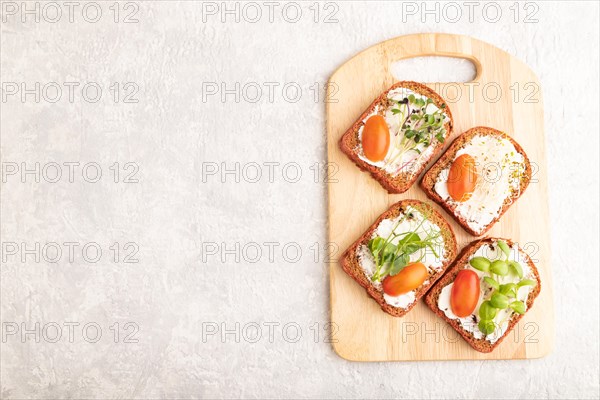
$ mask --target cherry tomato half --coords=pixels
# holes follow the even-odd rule
[[[415,263],[409,264],[397,274],[393,276],[387,276],[382,283],[384,293],[385,293],[391,296],[398,296],[402,294],[407,293],[419,287],[428,277],[428,271],[424,264],[416,261]]]
[[[451,292],[450,303],[452,311],[455,315],[462,318],[471,315],[478,303],[480,292],[480,283],[479,276],[472,270],[468,269],[464,269],[459,271],[454,281]]]
[[[390,141],[389,128],[383,116],[376,114],[367,119],[362,132],[362,146],[364,154],[368,159],[374,162],[382,161],[385,157],[389,149]]]
[[[457,202],[464,202],[471,198],[471,197],[476,185],[478,177],[473,157],[467,154],[463,154],[454,160],[450,168],[447,185],[449,195]]]

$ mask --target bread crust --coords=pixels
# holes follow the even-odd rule
[[[341,265],[344,271],[361,285],[367,292],[381,307],[386,312],[395,317],[401,317],[407,313],[416,305],[419,300],[429,289],[443,274],[457,254],[457,242],[453,231],[449,223],[444,219],[442,215],[426,203],[416,200],[402,200],[392,205],[389,209],[379,216],[377,220],[363,233],[359,239],[355,242],[345,251],[340,260]],[[362,245],[368,243],[373,233],[377,228],[382,220],[396,217],[405,211],[410,206],[421,212],[430,213],[430,221],[439,226],[444,240],[445,249],[444,254],[446,261],[440,270],[429,276],[429,283],[421,286],[416,290],[415,297],[415,301],[405,309],[392,306],[385,301],[382,290],[375,287],[372,283],[365,275],[360,265],[357,254],[357,249]]]
[[[446,151],[424,175],[421,181],[421,186],[428,197],[437,203],[447,211],[462,226],[464,230],[474,236],[482,236],[495,224],[517,199],[524,193],[530,182],[532,173],[531,165],[528,156],[520,145],[511,137],[505,133],[490,127],[479,126],[470,129],[456,138]],[[446,202],[435,190],[435,184],[440,173],[450,166],[454,159],[457,152],[467,144],[473,137],[479,135],[498,136],[510,141],[518,152],[523,155],[525,167],[520,180],[520,190],[511,196],[506,198],[497,217],[490,222],[482,231],[478,232],[472,229],[468,224],[466,219],[455,212],[455,206]]]
[[[372,113],[377,105],[387,103],[387,95],[390,91],[400,87],[409,89],[431,99],[439,109],[444,103],[446,107],[444,111],[450,120],[444,126],[447,132],[446,137],[450,137],[453,126],[453,117],[447,102],[437,93],[425,85],[411,81],[402,81],[394,84],[377,98],[373,102],[362,114],[350,128],[343,134],[339,142],[340,149],[362,170],[368,172],[390,193],[402,193],[408,190],[417,179],[432,159],[436,157],[442,149],[444,144],[439,142],[431,143],[430,146],[434,146],[434,150],[429,158],[413,173],[403,172],[395,176],[388,174],[385,170],[369,164],[361,159],[356,151],[358,143],[358,133],[360,128],[364,125],[364,121],[367,116]]]
[[[424,300],[428,307],[436,314],[443,319],[459,333],[469,344],[472,347],[479,352],[488,353],[494,350],[509,334],[518,322],[523,318],[525,314],[521,314],[513,313],[506,331],[496,342],[492,344],[484,337],[480,339],[475,338],[473,334],[465,330],[460,324],[458,320],[449,319],[441,309],[437,305],[440,294],[443,288],[454,281],[459,271],[468,267],[467,263],[470,256],[474,254],[482,245],[486,245],[494,242],[498,240],[502,240],[512,247],[514,243],[511,239],[485,237],[472,242],[462,250],[458,258],[448,270],[446,274],[440,279],[437,282],[426,295]],[[531,308],[535,300],[541,291],[541,282],[538,270],[528,255],[519,247],[521,253],[526,257],[526,261],[538,284],[530,291],[527,301],[527,313]]]

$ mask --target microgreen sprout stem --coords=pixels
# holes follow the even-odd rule
[[[394,134],[394,149],[391,154],[385,162],[385,167],[403,159],[405,154],[411,151],[417,153],[414,159],[402,165],[401,170],[406,165],[418,158],[424,148],[426,148],[435,140],[443,144],[445,138],[446,130],[444,126],[446,119],[444,112],[446,105],[442,104],[440,108],[436,107],[435,111],[428,113],[428,106],[434,103],[432,99],[416,98],[414,94],[410,94],[405,98],[396,102],[396,107],[391,109],[391,113],[398,116],[398,130]]]
[[[523,286],[534,286],[538,283],[531,279],[523,279],[523,270],[519,263],[515,261],[509,261],[510,252],[510,248],[503,240],[498,240],[496,244],[500,252],[499,259],[493,261],[483,257],[477,257],[471,260],[471,265],[475,268],[487,273],[490,276],[484,276],[483,280],[494,289],[484,300],[487,308],[479,312],[480,321],[478,326],[482,333],[489,335],[495,331],[495,326],[501,326],[512,317],[513,313],[523,314],[526,310],[526,305],[522,301],[518,299],[518,289]],[[502,321],[498,324],[493,324],[493,318],[489,318],[491,314],[496,315],[490,308],[497,309],[505,309],[510,310]],[[516,283],[505,280],[512,275],[516,276],[520,280]],[[488,263],[491,267],[487,270]]]
[[[430,216],[423,214],[424,218],[420,222],[415,228],[405,232],[395,233],[398,226],[413,212],[407,209],[403,215],[394,226],[391,232],[385,239],[379,236],[370,240],[368,246],[375,260],[376,270],[370,279],[374,282],[381,281],[385,276],[389,275],[393,276],[397,274],[410,263],[410,256],[420,250],[430,248],[437,257],[434,247],[441,234],[433,229],[423,228],[426,232],[425,238],[421,238],[417,233],[424,225]],[[425,255],[423,251],[418,260],[421,261]],[[398,238],[397,245],[391,242]]]

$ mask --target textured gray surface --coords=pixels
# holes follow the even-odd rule
[[[7,175],[2,185],[2,231],[1,309],[2,313],[1,382],[2,398],[386,397],[535,398],[598,398],[598,6],[597,2],[537,3],[536,22],[526,24],[523,4],[516,22],[511,2],[502,4],[503,17],[496,23],[485,21],[480,3],[470,21],[464,4],[460,22],[443,21],[435,24],[435,15],[403,15],[400,3],[338,3],[337,23],[323,23],[324,16],[336,9],[321,3],[318,24],[306,3],[299,23],[285,22],[278,5],[271,24],[266,5],[259,23],[203,14],[201,2],[139,4],[136,23],[121,22],[134,8],[120,4],[119,24],[113,21],[112,2],[99,3],[104,13],[98,23],[85,22],[78,6],[72,24],[65,14],[59,22],[20,22],[22,10],[3,9],[1,48],[1,81],[29,83],[98,82],[104,92],[97,104],[82,99],[78,88],[72,103],[65,92],[56,104],[30,97],[9,96],[2,104],[2,159],[5,176],[13,166],[41,164],[49,180],[55,175],[50,162],[98,162],[104,174],[96,184],[82,178],[80,166],[69,183],[66,166],[58,183],[34,182],[32,176]],[[314,84],[323,85],[333,70],[357,52],[380,41],[403,34],[427,31],[469,34],[499,46],[530,65],[542,83],[545,104],[557,329],[555,350],[547,358],[525,361],[392,363],[350,363],[338,357],[325,340],[328,317],[328,278],[323,249],[326,238],[325,185],[314,177],[314,165],[325,163],[324,98],[314,99]],[[253,81],[266,90],[257,104],[228,95],[224,104],[217,95],[202,99],[203,82],[249,84],[247,97],[253,97]],[[29,247],[50,242],[79,244],[71,261],[65,245],[59,262],[35,261],[30,254],[22,262],[23,242]],[[238,184],[234,175],[207,175],[207,170],[225,161],[230,168],[261,163],[262,180],[253,184],[255,166],[246,166]],[[139,86],[135,103],[115,102],[110,84],[132,82]],[[292,81],[302,86],[302,97],[297,103],[287,102],[281,88]],[[84,260],[81,246],[95,241],[104,253],[96,263]],[[124,183],[125,164],[136,163],[138,183]],[[81,334],[85,323],[96,323],[103,335],[93,344],[94,327]],[[233,248],[240,242],[241,262],[223,252],[223,247]],[[138,245],[137,264],[122,261]],[[121,173],[116,184],[110,166],[119,161]],[[278,83],[271,102],[266,89],[268,82]],[[22,329],[32,329],[40,322],[40,330],[21,338]],[[119,263],[114,261],[114,242],[120,243]],[[265,162],[277,163],[271,180]],[[295,166],[296,162],[303,175],[294,183]],[[62,337],[53,344],[56,328],[61,325]],[[70,340],[68,322],[78,323]],[[115,343],[114,324],[118,322],[120,334]],[[268,251],[270,242],[276,242],[273,258]],[[256,340],[255,324],[261,327],[262,336]],[[252,263],[258,246],[263,253]],[[50,247],[45,258],[55,257]]]

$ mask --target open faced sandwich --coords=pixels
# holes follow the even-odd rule
[[[434,285],[425,298],[425,302],[434,312],[445,320],[476,350],[482,352],[491,352],[508,334],[531,307],[540,290],[540,279],[537,269],[527,254],[515,243],[510,240],[495,238],[484,238],[472,243],[463,250],[459,258],[442,278]]]
[[[450,135],[453,124],[452,115],[444,99],[425,85],[409,81],[403,81],[395,84],[377,98],[342,137],[340,141],[340,148],[357,166],[368,172],[390,193],[402,193],[409,189],[432,158],[441,150],[445,138]]]
[[[531,166],[528,158],[521,146],[507,134],[492,128],[484,127],[475,127],[460,135],[423,177],[421,185],[428,196],[447,210],[465,230],[477,237],[487,232],[509,207],[523,194],[531,179]]]
[[[400,317],[407,313],[443,273],[457,254],[457,242],[451,227],[438,212],[425,203],[415,200],[403,200],[393,205],[377,219],[373,225],[343,254],[341,261],[344,271],[363,286],[384,311],[394,316]]]

